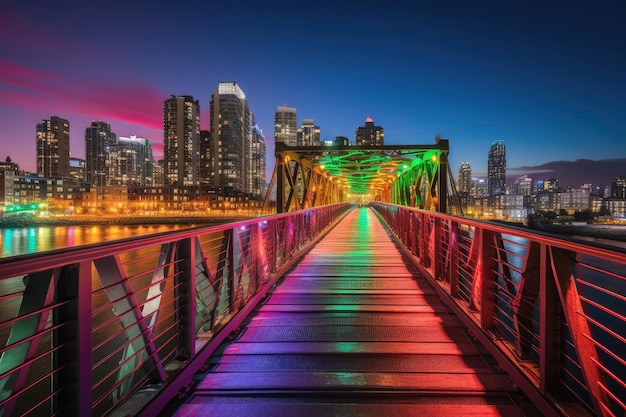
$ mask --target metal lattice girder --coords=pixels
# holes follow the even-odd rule
[[[105,292],[113,304],[113,308],[121,323],[129,342],[124,350],[121,362],[123,364],[118,371],[117,381],[120,385],[112,394],[114,403],[131,388],[134,375],[133,371],[146,357],[150,363],[144,365],[148,369],[153,369],[152,373],[156,375],[155,379],[165,380],[166,374],[153,342],[150,338],[151,330],[150,325],[156,318],[158,306],[142,307],[137,300],[136,296],[129,283],[120,258],[116,255],[93,260]],[[153,278],[152,286],[164,278],[159,268]],[[159,305],[163,288],[159,285],[157,290],[159,294],[158,301]]]
[[[6,345],[13,347],[3,352],[0,358],[0,375],[15,369],[16,371],[0,379],[0,401],[4,400],[24,387],[30,367],[29,361],[35,356],[41,339],[41,335],[45,327],[51,312],[47,307],[53,305],[55,298],[55,292],[61,269],[57,269],[30,274],[24,277],[25,288],[18,314],[21,319],[13,324]],[[0,415],[10,415],[15,404],[15,399],[0,407]]]
[[[437,137],[435,145],[361,146],[320,146],[292,147],[280,142],[276,144],[275,152],[277,160],[271,185],[276,187],[276,200],[277,212],[285,212],[348,201],[358,202],[383,201],[436,211],[446,211],[447,189],[447,155],[449,151],[448,141]]]

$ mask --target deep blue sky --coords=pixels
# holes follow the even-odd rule
[[[564,185],[579,186],[585,178],[606,186],[615,175],[626,175],[626,1],[584,2],[428,1],[318,1],[314,2],[254,1],[203,2],[143,1],[72,2],[14,1],[4,1],[0,21],[0,159],[9,155],[25,169],[35,170],[35,124],[53,114],[70,120],[72,156],[84,157],[83,132],[93,119],[108,121],[119,136],[141,135],[154,141],[158,157],[161,148],[163,100],[172,95],[190,94],[201,101],[202,128],[209,129],[209,98],[220,81],[236,81],[244,91],[269,147],[268,171],[273,168],[273,116],[279,104],[298,108],[298,122],[313,117],[324,139],[342,135],[354,139],[354,131],[370,116],[385,129],[385,144],[432,144],[437,133],[451,140],[450,164],[455,175],[462,160],[470,163],[475,176],[486,173],[488,148],[496,139],[505,141],[509,175],[528,173],[537,179],[557,175]],[[604,163],[584,164],[577,159],[614,160],[610,172]]]

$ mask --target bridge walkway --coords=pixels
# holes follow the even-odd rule
[[[420,273],[405,259],[373,212],[365,207],[353,211],[305,256],[302,260],[276,287],[262,305],[258,306],[236,338],[225,344],[212,356],[206,373],[197,375],[193,392],[170,415],[181,417],[198,416],[349,416],[386,417],[414,415],[435,416],[511,416],[540,415],[508,381],[507,375],[499,371],[494,361],[436,296]]]

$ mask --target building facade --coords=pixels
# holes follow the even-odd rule
[[[297,110],[298,109],[286,106],[278,106],[274,116],[274,133],[275,143],[283,143],[289,146],[298,146],[297,135]]]
[[[249,162],[251,158],[250,130],[251,126],[251,114],[245,94],[236,82],[219,82],[218,89],[213,92],[210,103],[210,129],[212,137],[212,158],[214,187],[218,189],[227,189],[235,192],[252,193],[252,184],[249,166]]]
[[[103,186],[108,185],[111,177],[110,152],[111,147],[115,144],[117,138],[116,134],[112,132],[110,124],[102,121],[93,121],[90,126],[85,129],[85,158],[86,180],[96,186]]]
[[[376,126],[372,118],[368,116],[366,120],[364,126],[357,127],[355,137],[357,147],[358,146],[384,146],[384,129],[380,126]]]
[[[11,205],[15,203],[15,181],[16,171],[10,168],[0,167],[0,206]]]
[[[610,197],[616,199],[626,199],[626,176],[618,176],[612,180],[611,186]]]
[[[86,160],[77,158],[70,158],[70,178],[81,181],[86,181]]]
[[[304,119],[302,125],[298,128],[297,133],[297,146],[320,146],[320,127],[314,125],[314,119]]]
[[[68,178],[70,175],[70,128],[69,121],[56,116],[52,116],[47,120],[42,120],[36,127],[36,140],[37,174],[44,177],[55,178]]]
[[[459,193],[465,193],[469,194],[471,192],[472,182],[472,176],[471,167],[468,162],[462,162],[459,169],[458,174],[457,182],[456,186]]]
[[[152,145],[152,141],[133,135],[129,137],[119,137],[117,141],[110,149],[111,179],[107,185],[142,186],[152,186],[154,183],[154,163]]]
[[[213,185],[213,174],[211,152],[211,136],[210,131],[206,130],[200,130],[200,185],[205,187],[209,187]]]
[[[581,189],[568,189],[560,193],[560,210],[565,210],[569,213],[572,214],[577,211],[589,210],[590,206],[589,201],[589,190],[580,188]]]
[[[266,145],[263,133],[254,120],[252,120],[251,137],[252,155],[250,167],[251,167],[252,179],[252,198],[258,200],[262,200],[265,198],[266,190]]]
[[[512,186],[512,190],[513,194],[525,196],[530,196],[534,194],[533,179],[527,175],[519,177],[515,179]]]
[[[200,112],[199,101],[194,100],[192,96],[172,96],[164,102],[164,173],[165,185],[171,185],[179,187],[194,186],[199,184],[200,180]]]

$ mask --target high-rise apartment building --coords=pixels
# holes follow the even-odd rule
[[[533,195],[534,191],[533,183],[533,179],[527,175],[518,177],[514,181],[512,187],[513,194],[525,196],[529,196]]]
[[[314,125],[314,119],[304,119],[302,125],[298,128],[297,133],[297,146],[320,146],[320,127]]]
[[[154,183],[154,163],[152,147],[152,141],[133,135],[129,137],[119,137],[117,142],[110,147],[110,180],[108,185],[143,186],[152,186]]]
[[[164,102],[164,168],[165,186],[174,185],[179,187],[194,186],[199,185],[200,179],[199,165],[200,161],[200,109],[198,100],[194,100],[192,96],[186,95],[182,96],[172,96]]]
[[[36,127],[37,175],[49,178],[68,178],[70,175],[70,144],[69,121],[52,115],[49,120],[42,120]]]
[[[289,146],[298,146],[297,135],[297,112],[296,108],[284,106],[278,106],[274,118],[274,133],[275,143],[281,142]]]
[[[456,189],[459,200],[459,203],[463,209],[464,209],[470,206],[471,198],[471,194],[470,196],[472,185],[471,168],[469,162],[462,162],[459,169],[456,184]]]
[[[457,181],[456,185],[458,193],[463,193],[469,195],[471,191],[472,186],[472,182],[471,169],[469,162],[462,162],[459,169]]]
[[[356,132],[356,146],[384,146],[384,129],[379,126],[375,126],[373,119],[368,116],[365,122],[365,126],[357,127]]]
[[[110,181],[112,176],[110,161],[110,150],[116,141],[116,134],[112,132],[110,124],[102,121],[93,121],[90,126],[85,129],[85,164],[86,180],[95,186],[103,186],[110,185]]]
[[[497,140],[491,146],[488,155],[488,192],[489,196],[505,195],[506,187],[506,152],[504,142],[500,140]]]
[[[472,179],[470,195],[475,199],[479,199],[487,195],[487,184],[484,178],[478,178],[474,177]]]
[[[215,187],[238,192],[251,193],[252,189],[252,182],[248,163],[251,157],[251,149],[250,142],[251,114],[245,94],[235,82],[220,82],[217,89],[213,92],[210,103],[210,129],[212,137],[212,152],[213,178]]]
[[[611,185],[611,198],[626,199],[626,176],[618,176],[613,179]]]
[[[253,118],[251,129],[251,145],[252,147],[250,168],[252,175],[252,192],[257,200],[261,200],[265,198],[266,188],[266,145],[264,136],[262,131]]]

